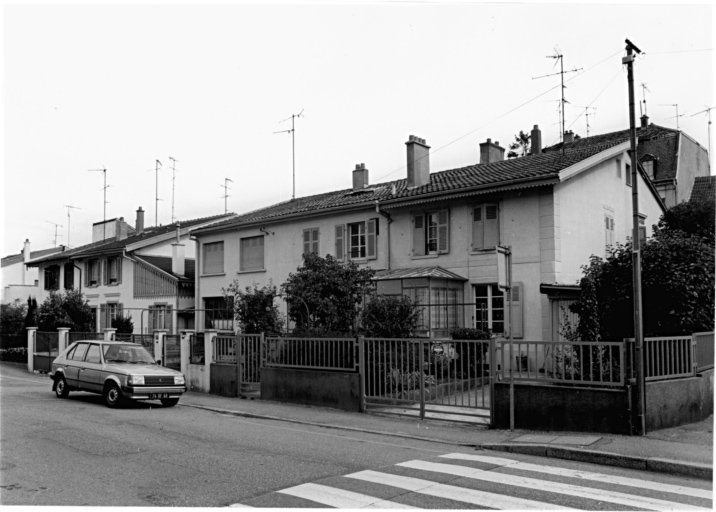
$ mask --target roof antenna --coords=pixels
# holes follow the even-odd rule
[[[57,247],[57,237],[63,235],[58,235],[57,227],[63,227],[62,225],[49,221],[45,221],[52,224],[55,226],[54,243],[54,247]]]
[[[63,206],[67,208],[68,226],[68,236],[67,247],[69,250],[70,246],[70,215],[71,209],[81,209],[81,208],[73,206],[74,205],[65,205]]]
[[[591,113],[590,114],[589,109],[594,109],[592,110],[596,111],[597,107],[587,106],[577,106],[577,107],[585,109],[584,114],[586,118],[586,125],[587,137],[589,137],[590,129],[591,125],[589,123],[589,116],[596,116],[596,112]]]
[[[228,178],[225,178],[225,182],[224,185],[220,185],[221,188],[222,186],[225,190],[224,196],[223,197],[225,201],[225,215],[228,211],[227,204],[227,199],[229,196],[228,192],[229,188],[228,186],[228,182],[233,182],[234,181]]]
[[[106,189],[110,187],[106,183],[106,174],[107,168],[101,169],[92,169],[87,172],[103,172],[104,180],[104,184],[103,189],[104,193],[104,197],[103,204],[104,202],[103,215],[103,240],[106,239],[106,206],[107,202],[106,197]]]
[[[560,61],[560,72],[532,78],[535,79],[541,78],[558,75],[557,74],[561,75],[561,89],[562,119],[562,123],[560,136],[560,140],[563,141],[563,137],[565,129],[564,113],[565,109],[564,107],[567,102],[564,97],[564,73],[575,72],[582,70],[582,68],[575,68],[564,72],[563,65],[563,55],[557,46],[554,49],[554,55],[548,56],[545,58],[551,58]],[[562,148],[563,155],[565,149],[563,143]]]
[[[175,164],[177,160],[170,156],[169,158],[172,162],[172,204],[171,223],[173,224],[175,221],[174,209],[175,187]]]
[[[160,161],[156,158],[155,171],[156,178],[155,180],[156,184],[155,185],[155,226],[159,227],[158,218],[158,203],[160,200],[158,196],[158,170],[162,165]]]
[[[711,122],[710,111],[716,107],[707,107],[706,109],[692,115],[691,117],[695,117],[694,116],[702,113],[706,113],[708,116],[708,133],[709,157],[710,159],[711,151],[711,132],[710,134]]]
[[[686,113],[679,115],[678,106],[678,104],[658,104],[661,106],[671,106],[675,107],[676,111],[676,116],[673,116],[666,119],[671,119],[676,118],[677,128],[677,130],[680,130],[679,123],[679,117],[683,117]]]
[[[643,113],[644,116],[647,116],[647,106],[645,96],[645,92],[651,92],[648,88],[646,83],[642,83],[641,85],[643,90],[643,102],[642,100],[644,110]]]
[[[292,124],[292,129],[288,130],[273,132],[274,134],[281,133],[290,133],[292,136],[293,165],[293,187],[292,200],[296,199],[295,198],[295,128],[294,124],[295,118],[301,117],[305,117],[303,114],[304,109],[303,108],[299,114],[292,114],[291,117],[285,119],[280,122],[284,122],[291,118]]]

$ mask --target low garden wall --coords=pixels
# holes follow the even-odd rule
[[[646,424],[647,432],[700,421],[714,413],[714,370],[712,369],[698,374],[694,377],[650,382],[646,382]]]
[[[210,393],[216,395],[228,397],[237,397],[237,368],[236,364],[220,364],[212,363],[210,370]]]
[[[261,399],[335,408],[350,411],[359,412],[361,407],[360,384],[359,373],[338,372],[276,368],[261,368]]]

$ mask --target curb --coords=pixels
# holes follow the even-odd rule
[[[596,464],[648,471],[683,475],[711,481],[713,477],[713,466],[708,464],[696,463],[653,457],[639,457],[599,451],[570,448],[560,446],[540,444],[500,443],[483,443],[479,447],[484,450],[489,450],[571,460]]]

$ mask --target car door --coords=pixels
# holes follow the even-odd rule
[[[64,370],[67,383],[70,387],[79,387],[78,379],[79,371],[83,363],[84,357],[89,345],[88,343],[79,343],[75,349],[69,353],[66,359],[66,366]]]
[[[98,392],[102,392],[101,380],[102,366],[100,352],[100,345],[96,343],[91,343],[87,349],[82,366],[80,367],[78,380],[80,389],[88,391]]]

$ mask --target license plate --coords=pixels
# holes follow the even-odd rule
[[[167,393],[151,393],[153,394],[149,394],[149,399],[158,399],[169,398],[169,394]]]

